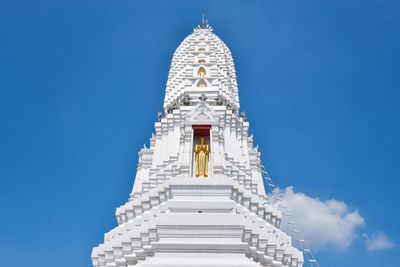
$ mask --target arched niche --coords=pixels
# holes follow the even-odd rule
[[[197,74],[198,76],[198,77],[202,78],[206,77],[206,70],[202,65],[198,70]]]
[[[204,79],[200,79],[197,83],[197,85],[195,86],[200,87],[207,87],[207,83]]]

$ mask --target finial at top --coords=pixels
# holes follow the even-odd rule
[[[208,25],[208,20],[206,23],[204,14],[203,12],[202,17],[201,28],[204,29],[206,29]]]
[[[208,19],[205,18],[204,14],[202,14],[202,19],[201,24],[196,27],[198,29],[207,29],[212,31],[212,29],[208,23]]]

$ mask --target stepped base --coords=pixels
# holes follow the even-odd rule
[[[252,267],[261,266],[247,258],[243,255],[228,253],[163,253],[157,253],[155,256],[135,266],[142,267]]]
[[[244,186],[229,178],[215,177],[211,178],[174,178],[152,191],[142,195],[140,199],[135,199],[128,203],[117,211],[119,218],[120,225],[109,232],[105,234],[105,243],[93,249],[92,255],[93,266],[98,267],[214,267],[280,267],[284,266],[301,267],[303,262],[302,254],[291,246],[291,238],[278,229],[280,220],[280,214],[272,205],[265,205],[265,199],[260,198]]]

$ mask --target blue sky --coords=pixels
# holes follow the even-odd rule
[[[255,141],[262,151],[263,161],[278,186],[290,193],[291,187],[307,203],[321,207],[328,203],[341,203],[345,210],[342,215],[357,214],[364,222],[353,225],[348,245],[343,246],[330,242],[318,249],[317,256],[322,266],[397,266],[400,239],[398,206],[400,202],[399,160],[400,44],[400,6],[398,1],[218,1],[110,1],[19,1],[3,0],[0,4],[0,142],[0,263],[5,266],[91,266],[90,254],[92,247],[102,241],[104,233],[116,226],[115,209],[126,201],[132,187],[137,163],[137,152],[150,138],[157,112],[161,110],[167,76],[172,54],[184,37],[196,26],[204,12],[217,33],[231,49],[236,65],[242,111],[246,112]],[[382,232],[395,246],[391,248],[367,249],[366,242]]]

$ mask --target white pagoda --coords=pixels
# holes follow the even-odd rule
[[[140,150],[137,171],[132,192],[127,202],[116,210],[118,226],[104,235],[104,243],[94,248],[91,256],[94,267],[107,266],[170,267],[228,267],[279,266],[302,267],[304,262],[302,252],[292,246],[291,238],[280,229],[282,214],[269,200],[265,192],[261,169],[260,152],[253,146],[253,138],[248,133],[249,125],[243,113],[239,113],[238,89],[233,59],[229,49],[219,37],[214,34],[211,27],[204,20],[180,45],[174,53],[167,83],[164,104],[164,113],[159,113],[155,128],[155,133],[150,140],[150,146]]]

